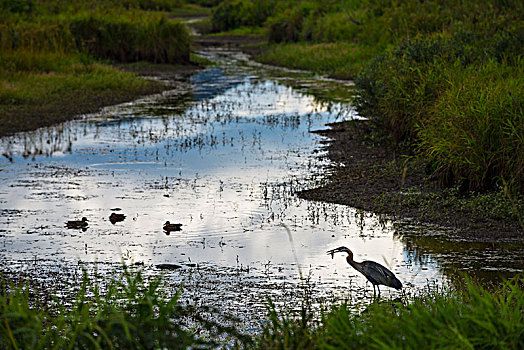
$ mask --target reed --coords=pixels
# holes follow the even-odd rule
[[[348,43],[321,43],[315,44],[302,42],[300,43],[289,43],[272,46],[264,50],[256,59],[260,62],[285,66],[289,68],[298,69],[310,70],[336,78],[345,79],[350,79],[356,76],[362,68],[364,62],[375,56],[379,50],[374,46],[360,47],[354,44]]]
[[[460,289],[436,292],[425,292],[420,295],[393,301],[385,300],[374,301],[367,305],[362,305],[362,312],[355,311],[355,306],[344,303],[333,305],[323,313],[320,323],[314,322],[314,318],[311,314],[293,313],[288,310],[276,311],[273,304],[269,304],[271,322],[267,324],[262,334],[256,340],[256,348],[347,349],[386,349],[453,348],[492,348],[519,349],[524,346],[522,331],[524,327],[524,318],[522,311],[524,304],[523,277],[516,277],[493,289],[487,289],[468,280]]]
[[[161,14],[152,14],[146,15],[140,12],[129,11],[124,14],[113,13],[107,14],[96,12],[82,12],[72,16],[47,20],[42,19],[32,22],[14,20],[6,23],[0,27],[0,40],[1,56],[40,51],[65,54],[86,53],[98,59],[106,59],[121,62],[147,61],[157,63],[188,63],[190,50],[189,35],[183,24],[177,21],[168,20],[166,16]],[[8,69],[17,69],[16,65]]]
[[[98,13],[90,13],[86,12],[77,15],[68,20],[68,25],[76,43],[77,48],[90,54],[97,58],[106,59],[119,62],[126,62],[147,61],[155,63],[189,63],[189,36],[183,24],[177,21],[168,20],[165,15],[151,15],[145,16],[139,12],[129,12],[125,16],[118,14],[105,15]]]
[[[124,268],[124,273],[107,281],[107,287],[102,288],[97,282],[96,276],[91,276],[84,272],[80,288],[71,300],[65,301],[53,295],[44,303],[28,284],[18,286],[5,281],[0,284],[0,348],[5,349],[92,348],[100,349],[121,348],[131,349],[172,348],[184,348],[213,349],[217,347],[222,336],[226,336],[240,344],[247,343],[250,339],[231,326],[225,326],[215,320],[220,316],[228,323],[237,321],[217,310],[201,309],[178,302],[182,290],[170,291],[163,286],[162,278],[158,277],[146,280],[139,271],[134,271]],[[213,321],[203,315],[215,314]],[[202,335],[197,335],[197,328]]]
[[[253,1],[239,0],[222,1],[212,9],[212,23],[211,27],[213,32],[227,31],[245,26],[261,26],[266,20],[271,13],[275,10],[274,6],[277,1],[269,0],[257,0]]]
[[[513,189],[524,189],[524,115],[521,106],[524,101],[524,84],[519,76],[524,68],[522,63],[515,66],[491,61],[485,64],[458,69],[452,68],[443,72],[444,89],[428,112],[427,116],[417,121],[416,132],[421,154],[427,158],[439,176],[448,181],[466,181],[467,187],[475,190],[495,187],[497,183],[502,186],[502,179]]]
[[[433,176],[446,186],[461,184],[464,189],[483,190],[501,186],[504,178],[517,191],[522,188],[524,177],[522,159],[523,145],[521,136],[524,125],[522,109],[524,87],[518,77],[523,68],[521,57],[515,51],[515,47],[523,46],[517,32],[506,31],[490,36],[468,32],[458,32],[452,35],[437,35],[404,41],[394,49],[378,57],[366,67],[356,79],[356,85],[360,92],[355,102],[360,113],[373,120],[391,135],[398,142],[408,142],[415,146],[418,153],[429,166]]]

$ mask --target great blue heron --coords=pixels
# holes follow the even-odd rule
[[[346,259],[349,264],[363,275],[372,283],[374,290],[374,297],[376,294],[375,286],[377,287],[380,295],[379,285],[383,285],[397,289],[402,289],[402,284],[391,271],[382,265],[373,261],[354,262],[353,258],[353,254],[351,250],[346,247],[342,246],[328,251],[327,254],[333,258],[334,254],[338,252],[344,252],[348,254]]]

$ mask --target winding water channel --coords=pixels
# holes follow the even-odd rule
[[[255,307],[262,311],[265,295],[292,303],[294,289],[299,283],[299,271],[308,278],[317,296],[361,299],[372,296],[372,286],[346,263],[342,255],[331,259],[326,250],[345,245],[354,251],[356,260],[374,260],[390,267],[405,284],[405,292],[414,293],[423,288],[443,285],[456,270],[485,272],[489,279],[500,273],[513,274],[524,266],[521,246],[508,244],[490,245],[446,241],[442,229],[392,221],[350,207],[302,200],[295,195],[297,191],[319,185],[325,178],[324,138],[310,132],[331,123],[358,117],[341,92],[351,90],[351,83],[316,78],[299,72],[273,70],[250,62],[241,53],[218,50],[202,53],[218,64],[191,77],[191,89],[177,88],[164,94],[105,109],[100,113],[54,127],[0,139],[0,223],[0,258],[5,270],[22,271],[52,283],[56,279],[70,280],[79,262],[109,273],[123,262],[139,265],[149,274],[163,274],[174,285],[185,281],[185,298],[193,302],[224,305],[246,319],[256,316]],[[87,216],[89,225],[86,231],[66,229],[64,222]],[[166,220],[182,224],[182,230],[167,233],[161,228]],[[112,212],[126,214],[126,220],[112,224],[108,218]],[[383,288],[383,296],[395,297],[397,292]],[[172,264],[173,269],[165,270],[161,264]],[[283,225],[289,227],[291,238]]]

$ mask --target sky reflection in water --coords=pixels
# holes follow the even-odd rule
[[[353,109],[348,105],[337,103],[324,104],[275,80],[264,80],[248,75],[228,75],[218,68],[212,68],[192,77],[193,100],[182,113],[176,113],[180,99],[169,95],[114,107],[94,116],[11,138],[0,139],[2,153],[9,153],[0,162],[0,254],[12,261],[43,259],[59,263],[80,261],[117,262],[144,262],[146,266],[162,263],[194,263],[230,267],[241,265],[261,270],[263,266],[277,266],[283,275],[297,275],[290,242],[281,222],[291,229],[299,263],[303,271],[331,286],[345,286],[349,276],[357,286],[363,286],[366,280],[349,267],[341,255],[332,260],[325,251],[343,245],[353,249],[357,261],[369,259],[388,265],[406,285],[425,285],[428,280],[440,283],[443,278],[434,259],[415,260],[396,236],[390,222],[381,223],[376,217],[344,206],[301,200],[293,194],[298,190],[311,187],[322,181],[322,160],[317,156],[322,138],[309,132],[330,123],[354,117]],[[83,217],[90,219],[87,231],[65,229],[64,221]],[[183,224],[183,230],[166,235],[161,228],[166,220]],[[127,216],[126,220],[113,225],[108,218],[115,207]]]

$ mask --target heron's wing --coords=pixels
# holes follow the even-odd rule
[[[401,283],[392,272],[382,265],[378,263],[371,261],[363,261],[362,266],[363,274],[367,277],[370,282],[377,284],[381,284],[392,287],[397,288],[401,288],[402,284]]]

